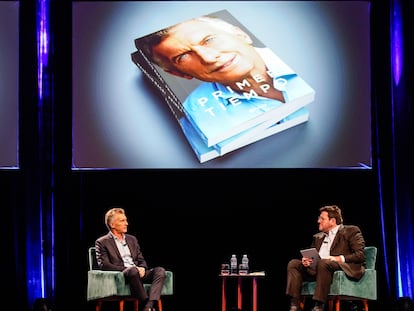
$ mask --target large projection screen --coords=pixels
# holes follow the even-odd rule
[[[371,169],[371,94],[370,1],[127,1],[72,1],[72,8],[73,156],[73,169],[159,169],[240,168],[286,168]],[[309,121],[203,163],[199,162],[173,115],[154,87],[131,60],[131,53],[136,50],[134,43],[135,39],[190,18],[211,13],[224,9],[228,11],[308,82],[315,89],[315,99],[308,106]]]
[[[19,87],[19,1],[0,1],[0,144],[1,148],[0,155],[0,169],[13,169],[18,168],[18,109]]]

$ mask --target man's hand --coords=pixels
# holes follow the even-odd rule
[[[137,269],[139,273],[139,276],[142,278],[145,274],[145,268],[141,267],[138,267],[137,265]]]
[[[304,267],[308,267],[312,264],[313,260],[312,258],[304,257],[302,257],[302,263]]]

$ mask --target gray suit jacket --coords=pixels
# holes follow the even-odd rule
[[[123,261],[120,253],[116,245],[116,243],[112,235],[109,233],[95,240],[96,254],[97,260],[99,268],[103,270],[122,271],[126,268]],[[135,236],[129,234],[125,234],[125,240],[129,248],[135,265],[137,266],[144,267],[147,271],[148,266],[144,257],[142,253],[139,245],[138,240]]]
[[[364,250],[365,246],[365,240],[359,227],[354,225],[345,225],[341,224],[331,246],[330,253],[331,256],[337,256],[342,255],[346,258],[344,263],[340,262],[339,264],[341,268],[350,278],[359,279],[362,277],[365,271],[365,254]],[[312,248],[313,246],[319,251],[323,242],[325,235],[322,231],[313,236]]]

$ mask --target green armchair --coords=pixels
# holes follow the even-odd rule
[[[102,303],[106,301],[119,301],[119,311],[123,311],[125,302],[128,301],[132,301],[134,305],[134,311],[138,311],[138,301],[135,297],[131,296],[129,285],[125,284],[125,281],[123,273],[118,271],[107,271],[99,270],[96,259],[95,247],[90,247],[88,251],[89,265],[87,289],[87,301],[95,301],[95,311],[101,311]],[[169,295],[173,295],[174,290],[173,285],[173,272],[167,270],[165,282],[161,294],[162,296]],[[158,310],[162,311],[162,298],[158,302]],[[144,284],[145,289],[149,289],[150,284]]]
[[[365,273],[361,279],[357,281],[348,278],[343,271],[336,271],[334,274],[328,299],[329,311],[332,311],[334,304],[335,306],[335,311],[340,311],[340,300],[361,300],[364,306],[364,310],[368,311],[368,300],[377,300],[377,275],[375,267],[377,254],[377,248],[373,246],[365,246],[366,268]],[[305,298],[313,295],[316,286],[316,282],[308,282],[304,281],[302,285],[301,294]],[[302,303],[304,306],[304,301]]]

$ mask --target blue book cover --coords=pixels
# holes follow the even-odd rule
[[[146,61],[144,56],[138,51],[131,55],[132,59],[145,75],[161,93],[169,108],[177,120],[186,138],[200,163],[203,163],[255,142],[300,124],[308,121],[309,117],[309,110],[305,107],[301,108],[282,119],[277,121],[268,120],[250,129],[244,131],[213,146],[209,147],[198,133],[183,111],[179,101],[163,81],[163,79],[151,64]]]
[[[263,129],[260,125],[267,121],[271,124],[275,123],[315,100],[315,91],[304,79],[245,27],[226,9],[181,22],[135,40],[136,47],[156,69],[157,73],[178,100],[178,105],[207,146],[212,147],[234,136],[247,131],[254,137],[255,130],[260,133]],[[190,79],[193,84],[186,84]]]
[[[252,136],[240,134],[236,137],[229,138],[215,146],[209,147],[208,148],[186,117],[180,118],[180,124],[186,137],[194,151],[200,163],[202,163],[224,155],[230,152],[241,148],[257,141],[281,132],[298,125],[307,122],[309,119],[309,113],[308,108],[304,107],[276,123],[266,128]]]
[[[307,107],[303,107],[298,110],[287,116],[281,120],[277,122],[273,123],[260,131],[252,130],[251,129],[230,138],[213,146],[221,156],[227,153],[250,144],[257,141],[273,135],[280,132],[284,131],[290,128],[308,121],[309,119],[309,111]],[[268,121],[263,123],[264,125],[268,125]],[[249,135],[249,131],[254,133],[253,135]]]

